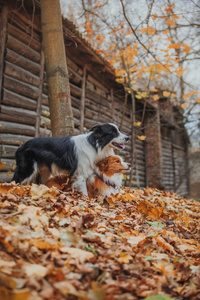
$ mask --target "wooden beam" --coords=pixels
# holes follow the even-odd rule
[[[85,103],[85,94],[86,78],[86,66],[84,66],[83,71],[82,87],[81,102],[80,118],[80,133],[83,133],[84,125],[84,119]]]
[[[112,119],[114,122],[114,108],[115,110],[114,105],[114,94],[113,87],[110,92],[111,100],[111,109]]]
[[[7,31],[8,13],[8,7],[5,5],[3,5],[2,8],[0,22],[0,42],[1,40],[0,47],[0,103],[1,105],[2,93],[3,78],[4,68],[4,60],[6,41]]]
[[[36,112],[37,116],[36,116],[35,133],[35,137],[39,137],[40,133],[40,126],[41,114],[42,100],[43,86],[44,68],[44,61],[45,63],[44,55],[44,51],[42,47],[41,46],[40,61],[40,73],[39,77],[40,81],[39,84],[39,93],[37,101],[37,107]]]
[[[40,41],[35,40],[32,35],[28,34],[12,25],[8,23],[8,27],[7,30],[9,34],[13,36],[20,41],[27,45],[32,49],[39,52],[40,50],[41,45]]]
[[[29,41],[27,39],[27,43],[25,44],[14,37],[12,35],[8,34],[7,41],[7,47],[12,50],[31,60],[34,62],[39,63],[40,61],[40,53],[28,46]]]
[[[38,98],[38,88],[25,83],[15,79],[8,76],[4,76],[4,88],[11,91],[29,98],[29,99],[33,99],[37,100]]]
[[[30,85],[33,86],[37,87],[39,84],[39,80],[38,76],[36,76],[28,71],[12,63],[6,61],[5,64],[4,75],[10,77],[14,78],[20,81]]]
[[[6,57],[5,55],[6,60],[28,71],[35,75],[39,76],[40,69],[40,65],[27,58],[26,58],[19,54],[14,51],[11,50],[7,48],[6,51]]]

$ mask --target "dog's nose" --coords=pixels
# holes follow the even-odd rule
[[[127,135],[125,138],[125,141],[128,141],[129,139],[129,137]]]

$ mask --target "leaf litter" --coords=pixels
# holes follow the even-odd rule
[[[27,299],[32,300],[50,299],[55,300],[67,299],[104,300],[124,299],[128,300],[147,299],[151,300],[184,299],[196,300],[200,298],[200,203],[190,199],[185,199],[174,193],[148,188],[141,190],[124,188],[116,195],[111,195],[108,199],[101,196],[95,199],[90,199],[76,191],[71,191],[63,187],[62,191],[55,188],[50,189],[42,185],[29,185],[25,186],[2,183],[0,187],[0,299],[7,300]]]

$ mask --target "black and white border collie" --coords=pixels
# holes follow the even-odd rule
[[[38,182],[42,183],[41,177],[41,170],[40,166],[45,165],[49,171],[47,177],[69,173],[70,176],[74,176],[75,180],[72,187],[80,191],[85,195],[88,195],[87,190],[86,182],[88,178],[93,172],[95,165],[95,163],[115,153],[113,149],[125,149],[125,144],[129,138],[118,130],[117,124],[108,123],[101,125],[97,125],[92,128],[89,133],[79,135],[70,137],[64,137],[60,138],[56,137],[42,137],[31,139],[21,146],[16,152],[16,167],[13,179],[16,183],[26,184],[27,183]]]

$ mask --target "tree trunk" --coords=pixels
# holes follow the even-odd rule
[[[50,112],[51,118],[51,123],[52,135],[60,137],[74,134],[74,126],[73,115],[71,103],[69,80],[68,72],[67,67],[63,33],[61,12],[59,0],[41,0],[41,17],[42,33],[44,50],[45,58],[45,62],[47,78],[48,92]]]

